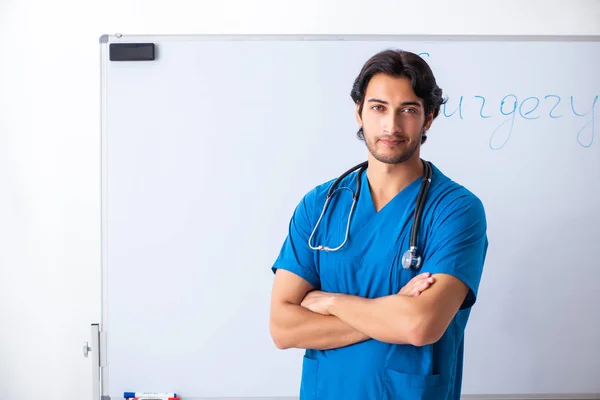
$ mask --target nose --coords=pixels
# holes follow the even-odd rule
[[[382,118],[381,123],[382,121],[382,129],[385,134],[391,135],[395,135],[401,133],[400,120],[400,116],[398,113],[390,112],[386,116]]]

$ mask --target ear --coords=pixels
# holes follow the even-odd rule
[[[428,131],[430,128],[432,124],[433,120],[433,112],[432,112],[428,114],[425,120],[424,127],[423,125],[424,131]]]
[[[360,114],[360,104],[356,104],[356,108],[355,117],[358,124],[358,125],[362,127],[363,123],[362,122],[362,118]]]

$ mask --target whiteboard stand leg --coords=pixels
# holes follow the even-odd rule
[[[91,345],[88,349],[91,351],[92,359],[92,400],[101,400],[100,383],[100,335],[99,324],[91,324]]]

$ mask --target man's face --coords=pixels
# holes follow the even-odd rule
[[[423,101],[414,92],[409,78],[401,77],[393,77],[381,73],[373,76],[367,87],[364,99],[362,117],[359,113],[357,105],[357,121],[363,128],[366,146],[374,158],[381,162],[389,164],[399,164],[409,159],[417,153],[420,148],[422,133],[429,128],[432,120],[430,116],[426,116]]]

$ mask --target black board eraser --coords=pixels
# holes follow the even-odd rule
[[[110,61],[151,61],[155,59],[155,48],[154,43],[111,43],[109,49],[109,55]]]

